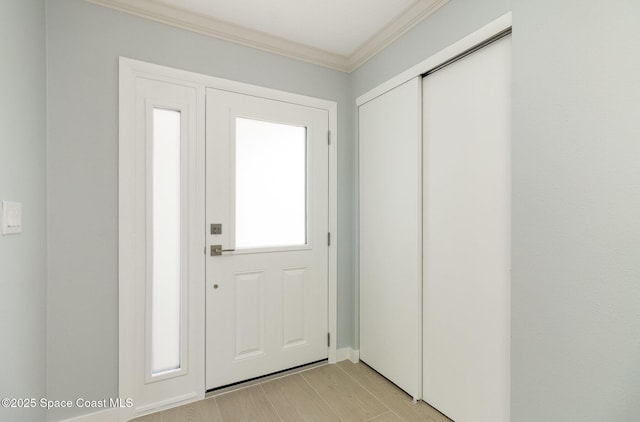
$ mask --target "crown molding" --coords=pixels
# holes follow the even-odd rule
[[[349,56],[344,56],[268,34],[207,16],[191,12],[152,0],[83,0],[86,2],[116,10],[216,38],[314,64],[349,73],[365,62],[445,4],[449,0],[417,0],[402,13]]]
[[[450,0],[419,0],[410,5],[406,10],[378,32],[355,51],[352,55],[348,57],[348,67],[350,72],[356,69],[389,45],[406,33]]]

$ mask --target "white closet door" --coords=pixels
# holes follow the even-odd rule
[[[421,78],[416,78],[362,105],[359,110],[360,156],[360,358],[416,399],[421,398],[421,335],[421,284],[422,235],[421,198]]]
[[[424,146],[423,154],[424,214],[424,315],[424,351],[423,396],[426,401],[457,422],[501,422],[509,420],[510,351],[510,114],[510,54],[511,36],[500,40],[428,76],[423,80]]]

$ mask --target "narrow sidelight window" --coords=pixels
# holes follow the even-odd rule
[[[181,299],[182,281],[181,257],[182,253],[181,208],[181,112],[158,108],[153,108],[152,175],[152,259],[151,360],[152,376],[181,368]]]

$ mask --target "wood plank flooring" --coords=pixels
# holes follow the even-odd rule
[[[389,381],[367,366],[361,363],[354,364],[349,361],[342,361],[335,365],[324,365],[307,370],[211,397],[198,402],[135,419],[135,422],[261,422],[281,421],[328,422],[332,421],[353,422],[452,422],[424,402],[414,404],[409,396]]]

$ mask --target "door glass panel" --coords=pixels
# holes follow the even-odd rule
[[[244,118],[236,118],[236,196],[235,200],[236,238],[236,249],[305,245],[307,241],[307,226],[306,127],[268,122]]]
[[[181,113],[177,111],[155,108],[153,112],[152,195],[153,219],[152,234],[152,302],[151,309],[152,335],[151,344],[151,360],[152,376],[181,367],[181,288],[182,284],[181,273],[181,184],[180,123]]]

